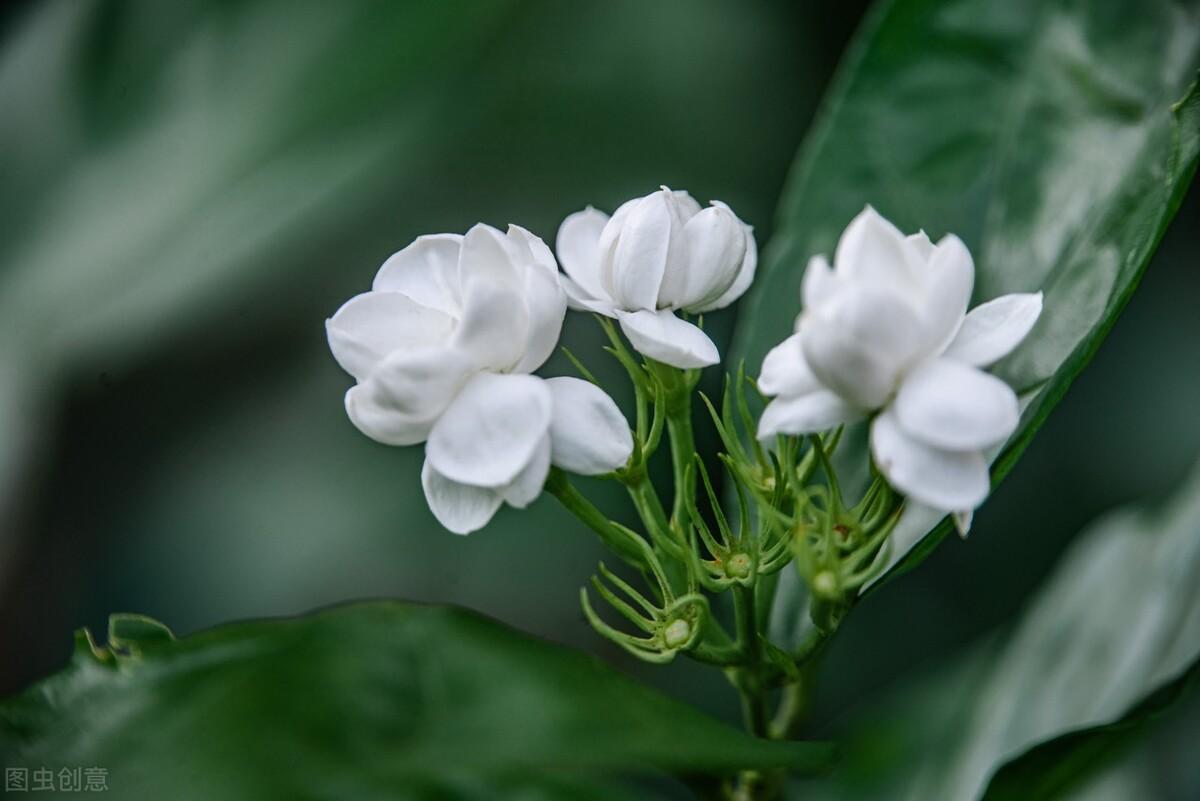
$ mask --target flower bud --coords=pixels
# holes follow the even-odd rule
[[[679,648],[686,644],[691,638],[692,632],[691,624],[686,620],[680,619],[676,619],[666,626],[663,633],[664,643],[669,648]]]
[[[831,570],[822,570],[815,575],[812,580],[812,589],[819,597],[827,599],[833,599],[839,597],[839,587],[836,575]]]
[[[565,219],[558,233],[557,247],[566,275],[561,278],[571,306],[617,318],[634,347],[645,356],[679,368],[702,367],[720,361],[716,347],[700,329],[676,316],[676,310],[697,314],[727,306],[743,294],[753,279],[758,254],[752,231],[725,204],[715,201],[705,210],[687,193],[663,189],[621,205],[611,218],[590,207]]]

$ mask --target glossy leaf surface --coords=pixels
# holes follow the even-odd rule
[[[91,765],[107,767],[111,792],[123,799],[193,798],[252,799],[281,798],[476,798],[490,787],[502,797],[522,797],[534,788],[545,797],[576,797],[555,790],[599,773],[662,770],[690,773],[730,771],[747,766],[813,771],[829,765],[832,750],[826,744],[761,742],[626,678],[594,658],[531,638],[464,610],[379,602],[337,608],[303,618],[233,624],[176,640],[145,619],[126,615],[113,621],[110,648],[96,648],[82,633],[68,669],[0,705],[0,747],[8,766]]]
[[[1136,285],[1193,175],[1200,146],[1200,109],[1191,87],[1200,61],[1200,4],[1193,2],[1111,0],[1107,2],[947,0],[898,0],[879,4],[854,43],[799,154],[778,213],[778,227],[753,291],[741,310],[733,358],[756,370],[767,350],[790,333],[799,308],[801,274],[810,255],[833,252],[839,233],[865,204],[871,204],[905,231],[926,230],[934,240],[951,231],[967,242],[976,263],[974,304],[1011,292],[1045,292],[1045,310],[1029,338],[994,370],[1022,394],[1022,424],[993,461],[993,479],[1001,478],[1096,349]],[[950,528],[928,515],[899,530],[890,561],[902,571],[919,562]]]

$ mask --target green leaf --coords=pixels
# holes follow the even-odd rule
[[[1032,747],[1002,766],[989,785],[984,801],[1057,799],[1149,729],[1159,716],[1192,689],[1200,676],[1200,468],[1166,514],[1126,513],[1101,523],[1076,550],[1045,591],[1010,648],[1030,652],[998,664],[997,670],[1007,670],[1002,692],[1016,699],[1018,682],[1030,687],[1036,680],[1049,697],[1014,700],[1016,727],[1036,731],[1042,719],[1041,732],[1064,732],[1053,739],[1027,737]]]
[[[1057,799],[1063,797],[1149,729],[1161,714],[1193,687],[1200,672],[1200,464],[1166,509],[1158,512],[1127,510],[1101,520],[1081,536],[1023,615],[1012,635],[1001,646],[985,645],[945,676],[914,692],[901,693],[900,712],[864,718],[857,745],[848,748],[848,768],[833,798],[871,799]],[[872,773],[879,777],[879,793],[867,794],[851,784]],[[898,748],[879,747],[880,731],[889,731]],[[872,759],[880,751],[892,753],[891,759]]]
[[[1027,752],[1003,765],[989,783],[982,801],[1053,801],[1070,797],[1071,791],[1079,787],[1099,769],[1110,765],[1114,757],[1145,735],[1162,714],[1193,689],[1200,674],[1200,662],[1196,662],[1181,676],[1169,682],[1119,719],[1111,723],[1071,732],[1031,748]]]
[[[377,602],[337,608],[303,618],[234,624],[175,640],[158,626],[113,624],[123,634],[120,647],[98,648],[83,631],[68,669],[0,705],[0,747],[9,765],[94,765],[109,768],[109,788],[122,799],[247,799],[317,797],[356,798],[423,798],[435,790],[452,798],[482,796],[464,789],[575,781],[581,773],[657,769],[687,773],[719,773],[747,767],[817,771],[829,765],[832,750],[827,744],[759,741],[626,678],[594,658],[523,635],[474,614],[455,609]]]
[[[993,464],[994,481],[1008,471],[1039,426],[1092,355],[1128,299],[1187,188],[1200,152],[1200,107],[1191,85],[1199,65],[1200,5],[1195,0],[1099,1],[883,0],[855,39],[794,166],[778,214],[778,226],[753,291],[742,308],[731,360],[757,366],[768,349],[789,334],[799,309],[800,281],[809,256],[830,253],[847,222],[869,202],[905,231],[925,230],[934,238],[953,231],[968,244],[976,260],[975,302],[1011,292],[1043,290],[1046,309],[1028,340],[995,370],[1023,395],[1022,423]],[[951,528],[933,519],[896,538],[892,575],[920,562]]]

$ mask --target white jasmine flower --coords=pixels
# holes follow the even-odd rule
[[[803,308],[794,334],[766,355],[759,383],[762,392],[776,397],[764,411],[759,427],[760,438],[822,431],[878,412],[871,423],[870,442],[875,462],[892,485],[913,500],[940,511],[958,513],[961,521],[986,498],[990,485],[985,451],[1007,439],[1018,425],[1018,400],[1009,385],[982,370],[1013,350],[1031,330],[1042,309],[1042,293],[1004,295],[966,312],[975,279],[971,255],[958,236],[948,235],[934,245],[923,232],[907,237],[869,206],[850,223],[837,244],[833,269],[822,255],[811,259],[802,283]]]
[[[633,449],[628,427],[612,400],[596,387],[575,379],[545,380],[529,375],[549,357],[558,341],[566,306],[555,260],[542,240],[521,227],[511,226],[506,234],[480,223],[463,236],[450,234],[423,236],[388,259],[379,270],[371,290],[347,301],[326,323],[329,345],[339,364],[357,380],[344,399],[349,418],[365,435],[388,445],[412,445],[428,440],[422,481],[430,507],[440,522],[454,533],[466,533],[484,526],[503,502],[522,508],[539,496],[551,463],[584,473],[608,472],[623,464]]]
[[[704,210],[687,192],[663,189],[625,203],[611,217],[591,207],[568,216],[558,230],[556,248],[566,274],[561,280],[572,308],[592,311],[617,319],[635,349],[652,359],[681,368],[703,367],[719,362],[718,349],[702,330],[674,314],[678,310],[696,314],[723,308],[741,296],[752,282],[757,260],[757,249],[751,228],[740,221],[727,205],[716,201]]]

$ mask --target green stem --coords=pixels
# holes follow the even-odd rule
[[[753,588],[756,610],[758,631],[769,634],[770,618],[781,573],[775,572],[768,575],[758,575]]]
[[[762,669],[762,644],[759,636],[754,599],[754,590],[736,583],[733,588],[737,642],[743,661],[733,680],[741,696],[746,726],[755,736],[766,737],[768,733],[765,690]]]
[[[695,457],[695,446],[690,407],[690,396],[684,395],[681,403],[678,398],[672,404],[667,413],[667,423],[672,456],[674,486],[675,490],[671,520],[678,528],[680,532],[687,530],[689,520],[688,513],[688,499],[694,494],[694,481],[689,481],[688,469]]]
[[[789,739],[795,735],[797,729],[807,713],[816,674],[817,660],[814,660],[800,667],[800,677],[784,685],[776,711],[769,727],[769,738],[774,739]]]
[[[821,656],[833,632],[814,628],[799,645],[792,656],[800,674],[784,685],[777,708],[769,729],[769,736],[773,739],[786,739],[792,737],[807,711]]]
[[[793,654],[798,673],[793,674],[783,686],[778,706],[770,722],[764,725],[765,737],[775,740],[791,739],[796,736],[800,724],[807,713],[820,657],[829,638],[829,634],[818,630],[811,633]],[[781,797],[787,778],[786,771],[773,771],[765,773],[743,771],[740,775],[731,798],[740,800],[767,801]]]
[[[737,640],[747,664],[756,664],[761,661],[761,644],[758,632],[758,623],[755,610],[755,600],[753,588],[748,588],[740,584],[734,584],[733,591],[737,636]]]
[[[755,687],[746,687],[740,679],[737,686],[741,695],[744,721],[747,730],[757,737],[764,738],[769,734],[765,697],[761,690]]]
[[[696,661],[706,664],[733,669],[741,664],[741,655],[739,650],[733,646],[712,645],[706,642],[702,642],[689,652],[689,656]]]
[[[597,508],[572,485],[564,472],[557,468],[552,468],[546,482],[545,489],[557,498],[564,507],[595,532],[607,546],[614,550],[625,561],[638,568],[645,568],[645,558],[636,544],[630,541],[630,536],[618,528]]]
[[[820,650],[826,643],[832,633],[814,627],[807,635],[797,648],[793,655],[794,662],[799,666],[803,666],[812,662],[819,654]]]
[[[781,693],[779,704],[769,728],[769,735],[771,739],[787,739],[791,737],[807,709],[810,683],[806,681],[797,681],[785,685]]]
[[[644,472],[634,480],[625,482],[631,499],[644,525],[651,533],[670,539],[670,527],[665,511],[652,484]]]
[[[810,611],[810,617],[818,631],[824,636],[829,636],[836,630],[849,607],[847,602],[822,599],[814,596]]]
[[[826,476],[831,495],[832,508],[830,511],[840,514],[842,510],[842,498],[840,485],[828,451],[820,435],[816,435],[810,438]]]
[[[656,552],[665,557],[661,563],[667,577],[668,584],[676,593],[691,593],[695,588],[688,553],[688,544],[679,537],[667,519],[665,511],[652,483],[644,476],[626,484],[631,499]]]

